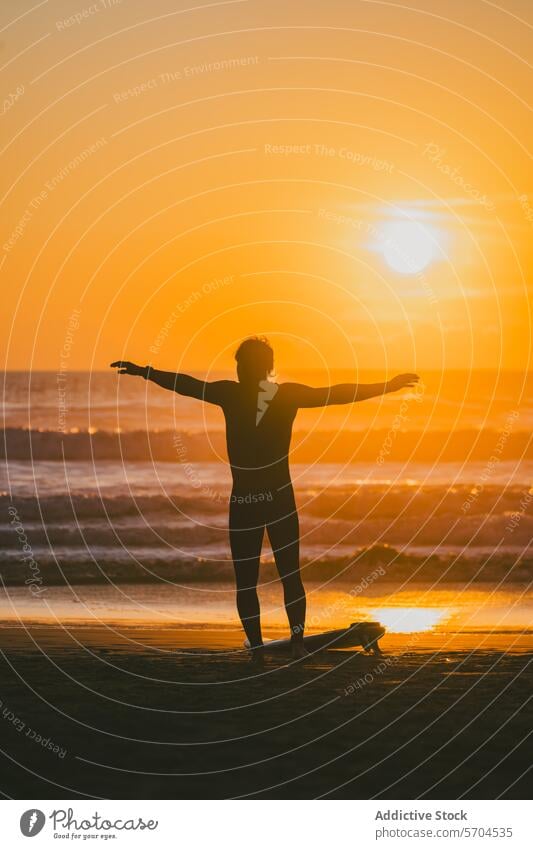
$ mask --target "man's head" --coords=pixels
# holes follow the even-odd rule
[[[235,354],[235,358],[237,363],[237,373],[240,382],[258,382],[265,379],[273,371],[274,363],[274,355],[272,347],[265,337],[252,337],[243,341],[239,346]]]

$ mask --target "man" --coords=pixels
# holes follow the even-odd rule
[[[229,513],[229,534],[237,588],[237,608],[256,663],[264,661],[257,587],[260,558],[265,528],[268,534],[278,571],[283,585],[285,605],[291,631],[292,656],[296,659],[306,655],[303,642],[306,606],[306,600],[299,567],[299,526],[288,461],[292,427],[298,409],[356,402],[416,385],[417,374],[402,374],[385,383],[371,384],[340,384],[319,389],[296,383],[277,384],[268,379],[273,374],[274,362],[273,350],[266,338],[248,338],[240,345],[235,355],[238,380],[205,382],[184,374],[161,371],[124,361],[111,363],[122,374],[139,375],[177,393],[220,406],[225,416],[227,447],[233,482]]]

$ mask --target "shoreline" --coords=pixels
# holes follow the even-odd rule
[[[0,651],[33,654],[52,651],[61,653],[97,649],[104,651],[122,653],[127,650],[148,659],[155,653],[175,655],[189,651],[208,657],[220,651],[238,654],[247,659],[248,654],[244,647],[245,636],[239,623],[203,623],[199,624],[183,623],[162,624],[130,621],[81,622],[74,620],[51,622],[35,620],[18,623],[0,618]],[[379,642],[384,656],[403,657],[416,655],[421,656],[442,657],[459,652],[474,656],[497,654],[518,655],[533,655],[533,628],[524,630],[499,628],[456,631],[435,631],[400,633],[387,631]],[[317,662],[327,662],[338,656],[349,655],[366,657],[361,648],[334,649],[317,652],[313,659]],[[288,629],[279,627],[263,627],[264,642],[288,637]],[[321,632],[321,628],[310,628],[305,631],[309,635]],[[281,665],[286,661],[282,659],[274,662]]]

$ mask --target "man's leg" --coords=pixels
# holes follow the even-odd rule
[[[268,523],[267,529],[277,568],[283,585],[285,605],[290,626],[294,657],[300,657],[306,654],[303,644],[306,608],[306,600],[305,591],[301,578],[299,564],[299,524],[295,505],[288,500],[279,516]]]
[[[246,508],[249,505],[238,505],[232,504],[230,512],[229,535],[236,580],[237,598],[237,608],[245,632],[253,651],[261,647],[262,643],[259,602],[257,591],[260,557],[264,533],[264,525],[259,524],[253,525],[254,518]]]

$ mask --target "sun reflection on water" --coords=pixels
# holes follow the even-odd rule
[[[372,618],[381,623],[391,633],[408,633],[428,631],[434,629],[445,620],[449,619],[451,612],[449,608],[417,607],[385,607],[372,609]]]

